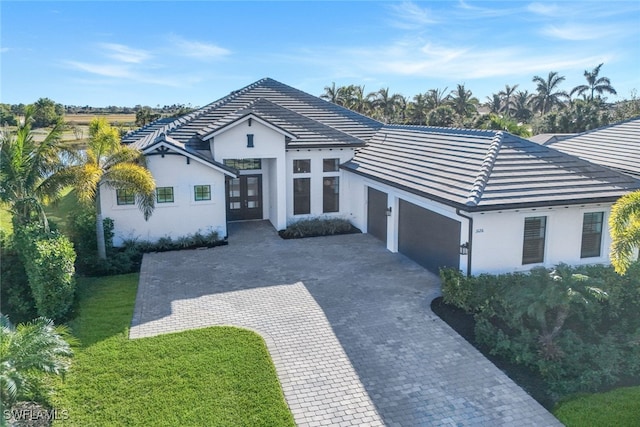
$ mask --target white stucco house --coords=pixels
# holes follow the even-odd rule
[[[606,226],[611,205],[617,198],[640,187],[639,178],[501,131],[493,131],[386,125],[268,78],[254,83],[179,119],[163,119],[127,135],[122,142],[144,151],[157,186],[156,210],[148,221],[144,220],[131,194],[107,187],[100,192],[104,216],[114,219],[116,245],[129,238],[155,240],[164,236],[177,237],[195,232],[213,230],[226,237],[228,221],[267,220],[279,231],[298,219],[321,216],[346,218],[364,232],[377,237],[390,251],[401,252],[432,271],[444,266],[459,268],[466,273],[521,271],[538,265],[607,263],[610,238]]]

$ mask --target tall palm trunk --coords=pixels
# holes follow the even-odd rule
[[[100,189],[100,184],[98,184],[96,194],[96,233],[97,243],[98,259],[106,259],[106,248],[104,230],[104,224],[102,216],[101,208]]]

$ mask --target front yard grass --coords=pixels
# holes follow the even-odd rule
[[[295,426],[293,418],[286,404],[272,363],[262,338],[250,331],[231,327],[215,327],[135,340],[128,340],[128,331],[134,305],[138,279],[138,274],[124,275],[80,280],[80,295],[79,316],[70,325],[78,340],[71,370],[59,387],[51,402],[55,409],[68,411],[68,419],[57,421],[55,425],[97,426],[112,425],[147,426],[151,425],[164,426]]]
[[[574,397],[560,404],[554,411],[554,415],[564,424],[568,427],[603,427],[607,426],[626,427],[634,427],[640,424],[640,387],[620,388],[607,392]]]

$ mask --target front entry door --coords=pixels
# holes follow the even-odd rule
[[[242,175],[237,178],[227,179],[226,183],[227,205],[227,217],[229,221],[259,219],[263,219],[262,200],[262,175]]]

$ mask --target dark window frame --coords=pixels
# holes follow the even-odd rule
[[[298,174],[311,173],[311,159],[293,159],[293,172],[294,174]]]
[[[135,191],[128,189],[116,189],[116,197],[117,205],[123,206],[128,205],[135,205]]]
[[[174,203],[175,199],[174,188],[170,186],[165,187],[156,187],[156,202],[160,204],[161,203]]]
[[[257,158],[247,158],[245,159],[224,159],[223,162],[224,165],[238,170],[262,170],[262,165],[261,160],[263,159]]]
[[[310,184],[311,180],[310,178],[295,178],[293,181],[293,205],[294,215],[301,215],[310,214],[311,210],[311,188]]]
[[[212,196],[211,191],[211,185],[207,184],[202,184],[204,185],[194,185],[194,201],[210,201]],[[206,191],[200,191],[199,193],[199,190],[205,189],[206,187]]]
[[[523,246],[522,265],[535,264],[544,262],[546,240],[547,216],[536,216],[534,217],[526,217],[524,221]]]
[[[581,246],[581,258],[588,258],[601,257],[602,249],[602,232],[604,220],[604,212],[600,211],[601,212],[585,212],[583,215],[583,220]]]
[[[323,161],[323,172],[327,173],[328,172],[339,172],[340,159],[338,158],[324,158]],[[326,167],[329,166],[329,168]]]
[[[340,184],[338,176],[324,176],[323,179],[323,213],[330,213],[339,212],[339,208],[340,202],[339,203],[340,195],[339,188]]]

